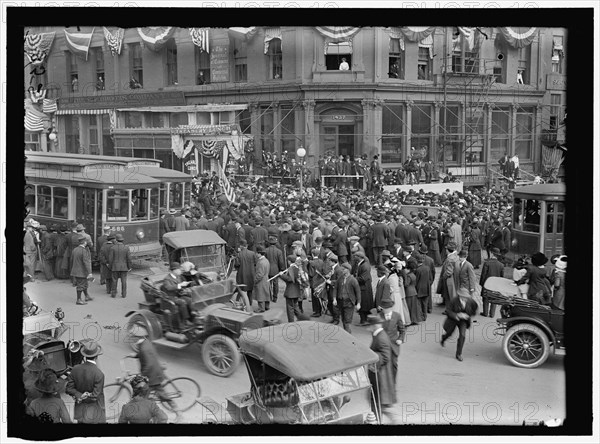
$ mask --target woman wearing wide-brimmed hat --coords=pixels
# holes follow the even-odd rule
[[[552,297],[551,285],[545,264],[548,262],[548,258],[541,252],[537,252],[531,256],[531,265],[526,266],[527,272],[524,277],[519,280],[517,284],[528,282],[529,286],[528,292],[527,294],[529,299],[537,301],[542,304],[549,305]]]
[[[34,387],[42,394],[40,398],[33,399],[26,410],[27,414],[36,418],[41,422],[56,423],[73,423],[63,400],[57,395],[59,390],[59,381],[56,372],[50,368],[46,368],[41,371]]]

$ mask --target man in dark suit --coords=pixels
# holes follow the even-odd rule
[[[161,290],[165,295],[165,300],[164,305],[175,314],[177,315],[181,326],[191,325],[190,318],[192,309],[191,302],[191,297],[186,299],[181,291],[183,289],[192,283],[192,281],[185,281],[182,276],[183,271],[179,262],[172,262],[170,266],[170,272],[164,279],[161,285]]]
[[[427,316],[427,302],[431,297],[431,283],[432,285],[431,272],[429,266],[425,264],[423,259],[428,256],[424,255],[419,257],[418,262],[418,267],[414,272],[416,279],[417,300],[420,305],[423,318],[421,320],[426,322]]]
[[[383,305],[387,306],[394,303],[393,298],[391,291],[390,285],[387,278],[388,270],[386,266],[382,265],[378,265],[376,269],[377,273],[378,280],[376,285],[375,296],[375,306],[378,312],[383,312]]]
[[[392,354],[392,362],[394,382],[396,382],[397,371],[398,367],[398,361],[400,350],[400,345],[404,342],[405,338],[406,328],[398,312],[393,311],[393,301],[389,300],[381,302],[383,311],[380,314],[383,320],[382,326],[390,339]]]
[[[339,325],[340,311],[338,306],[333,304],[335,296],[335,289],[337,284],[337,280],[343,277],[343,272],[341,267],[338,263],[338,258],[333,252],[329,251],[326,255],[325,265],[324,265],[326,281],[326,286],[328,305],[327,303],[328,310],[332,316],[332,324]]]
[[[400,239],[401,246],[402,245],[406,245],[408,241],[408,232],[407,219],[402,216],[401,215],[400,220],[395,229],[395,237],[399,239]]]
[[[257,258],[256,253],[248,249],[247,243],[245,239],[239,240],[239,249],[236,266],[237,270],[236,277],[236,281],[238,285],[244,285],[243,290],[247,292],[250,305],[252,305],[253,300],[252,297],[252,293],[254,285],[255,271],[255,267]]]
[[[430,272],[430,285],[432,285],[435,279],[436,273],[434,259],[428,255],[428,249],[426,245],[422,245],[419,251],[423,260],[423,263],[429,268]],[[432,296],[430,291],[430,295],[427,299],[427,311],[423,311],[424,314],[432,312]]]
[[[251,242],[248,244],[252,245],[252,250],[256,253],[256,248],[259,244],[266,248],[267,246],[268,233],[267,229],[263,226],[263,222],[264,222],[262,218],[257,218],[255,222],[256,226],[250,232]]]
[[[97,366],[98,355],[102,354],[102,349],[97,342],[89,340],[84,340],[80,350],[80,352],[84,359],[84,363],[74,366],[68,377],[65,393],[75,398],[74,418],[78,423],[97,424],[106,422],[104,389],[104,374]]]
[[[109,253],[114,244],[115,239],[115,235],[111,234],[108,237],[106,242],[104,242],[99,252],[98,258],[100,263],[101,271],[101,276],[103,276],[105,281],[107,294],[111,294],[112,288],[112,272],[110,268],[109,257]]]
[[[372,241],[373,255],[375,263],[374,265],[382,265],[381,255],[382,251],[387,247],[388,243],[388,231],[387,226],[383,222],[380,213],[377,217],[377,222],[371,226],[372,236]]]
[[[100,260],[100,253],[104,244],[106,243],[109,235],[110,235],[111,231],[111,227],[107,225],[103,228],[103,235],[102,235],[97,238],[96,247],[97,259]],[[106,275],[101,274],[100,285],[105,285],[106,281]],[[163,237],[159,236],[159,240],[163,239],[161,238]]]
[[[323,313],[321,301],[321,296],[325,293],[323,284],[325,280],[323,276],[325,275],[325,263],[319,256],[318,249],[312,249],[310,257],[308,261],[307,270],[310,281],[310,285],[312,297],[312,312],[311,317],[320,317]],[[319,288],[323,287],[322,294],[315,294],[315,289]]]
[[[466,335],[466,330],[471,326],[471,317],[475,315],[477,311],[477,303],[471,298],[463,293],[462,295],[453,298],[447,303],[446,310],[447,317],[443,325],[445,333],[442,336],[441,345],[445,347],[445,342],[452,334],[457,327],[459,331],[459,337],[457,342],[456,359],[463,362],[462,353]]]
[[[82,235],[79,235],[78,240],[79,244],[73,251],[71,257],[72,263],[71,274],[70,272],[71,278],[75,281],[77,298],[76,305],[86,305],[88,300],[89,301],[94,299],[88,295],[88,279],[92,279],[91,253],[86,247],[86,237]],[[82,291],[85,296],[85,300],[81,299],[82,295]]]
[[[374,306],[373,295],[371,269],[371,264],[362,251],[354,253],[355,259],[351,265],[352,266],[351,273],[356,279],[359,285],[360,291],[360,307],[359,311],[360,321],[360,325],[366,325],[366,319],[371,310]]]
[[[395,380],[393,370],[393,361],[391,341],[383,327],[383,321],[380,315],[369,315],[368,320],[369,330],[372,334],[372,341],[370,347],[379,357],[378,362],[369,367],[369,378],[374,390],[377,411],[380,404],[382,408],[389,408],[397,402]]]
[[[482,288],[483,310],[484,311],[479,314],[487,318],[488,314],[488,306],[489,308],[489,317],[493,318],[495,314],[496,304],[490,304],[484,285],[486,281],[489,277],[503,277],[504,271],[504,265],[499,262],[496,257],[501,252],[495,247],[491,247],[490,257],[484,261],[479,282]]]
[[[446,247],[448,253],[446,258],[443,263],[436,293],[442,295],[443,301],[440,305],[447,306],[450,300],[456,296],[457,286],[455,278],[455,268],[458,263],[458,256],[455,251],[457,246],[454,242],[449,242]]]
[[[265,253],[270,265],[269,278],[273,277],[286,268],[282,251],[276,246],[277,242],[277,238],[273,237],[269,237],[268,241],[269,245]],[[271,289],[271,299],[273,303],[277,302],[279,288],[278,283],[279,279],[273,279],[270,281]]]
[[[343,327],[348,333],[352,333],[350,327],[355,309],[360,311],[360,302],[361,294],[359,285],[357,279],[350,275],[351,269],[351,265],[347,262],[341,265],[343,273],[341,277],[337,279],[333,297],[333,305],[339,307],[341,314]]]
[[[109,267],[112,273],[112,280],[111,297],[116,297],[118,280],[121,279],[121,294],[124,299],[127,295],[127,274],[132,268],[132,264],[129,247],[124,244],[124,239],[122,233],[118,233],[114,236],[116,242],[109,251],[108,259]]]
[[[419,226],[422,222],[418,220],[413,223],[414,224],[407,227],[406,244],[409,245],[414,244],[415,248],[419,248],[423,243],[423,239],[422,234],[417,227],[417,223]]]
[[[338,227],[334,227],[331,235],[332,239],[333,250],[337,254],[339,263],[342,264],[348,261],[347,238],[347,234],[345,230],[345,222],[341,218],[338,222]]]

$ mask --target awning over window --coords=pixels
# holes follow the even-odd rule
[[[537,27],[499,27],[501,32],[508,44],[515,48],[520,48],[525,47],[531,44],[535,37],[537,31]]]
[[[108,114],[113,110],[107,109],[66,109],[64,110],[60,110],[56,111],[56,115],[83,115],[104,114]]]
[[[418,46],[421,47],[428,48],[429,54],[430,59],[433,59],[433,36],[429,35],[422,40],[420,41]]]
[[[281,29],[281,27],[268,27],[270,28],[265,28],[264,47],[264,53],[267,54],[269,49],[269,47],[271,40],[276,39],[282,40]]]

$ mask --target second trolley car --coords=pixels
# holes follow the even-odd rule
[[[179,209],[190,202],[192,179],[190,175],[160,167],[161,160],[60,153],[25,152],[26,158],[25,176],[27,185],[25,192],[28,213],[45,225],[78,223],[83,224],[95,243],[105,225],[110,226],[114,232],[122,234],[135,259],[155,258],[160,256],[161,248],[159,241],[159,208]]]

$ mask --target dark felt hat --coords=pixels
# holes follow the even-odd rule
[[[170,270],[172,270],[179,269],[181,265],[180,264],[179,262],[172,262],[170,265]]]
[[[536,266],[540,266],[545,264],[548,262],[548,258],[541,252],[537,252],[531,256],[531,260],[532,264]]]

